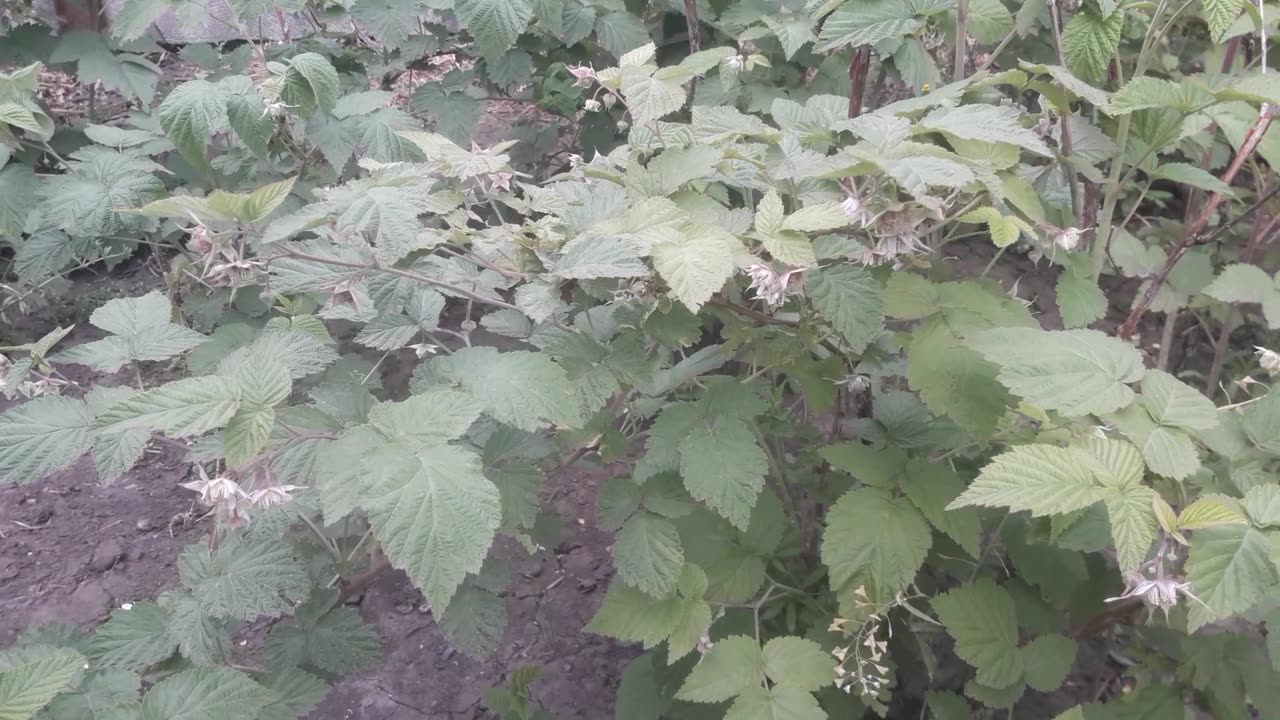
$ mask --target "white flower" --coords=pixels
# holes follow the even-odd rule
[[[750,288],[756,291],[755,298],[763,301],[772,308],[782,305],[788,294],[793,294],[789,287],[791,276],[802,271],[802,269],[794,269],[781,273],[774,270],[769,264],[757,263],[748,267],[747,272],[752,279]]]
[[[873,216],[869,209],[860,197],[853,195],[849,195],[841,204],[841,208],[845,215],[851,224],[859,228],[864,228],[873,220]]]
[[[1056,245],[1064,250],[1069,251],[1074,250],[1079,244],[1083,230],[1073,227],[1069,227],[1061,230],[1056,236],[1054,241]]]
[[[218,476],[210,479],[201,467],[197,466],[201,476],[200,480],[180,484],[182,487],[192,490],[198,493],[203,504],[211,506],[247,496],[242,488],[231,478],[224,476]]]
[[[1259,346],[1255,346],[1256,353],[1259,357],[1259,365],[1268,372],[1275,373],[1280,371],[1280,353]]]
[[[577,85],[584,87],[589,87],[596,81],[596,74],[593,68],[589,66],[573,66],[567,68],[568,72],[575,77]]]
[[[130,603],[124,603],[121,605],[121,609],[127,611],[131,610],[134,606]]]
[[[283,505],[293,500],[292,491],[298,490],[301,486],[289,485],[281,485],[255,490],[247,496],[252,505],[263,509],[278,505]]]
[[[728,67],[736,71],[742,70],[745,66],[746,60],[742,55],[733,55],[725,61]]]
[[[588,112],[599,112],[603,107],[600,101],[593,99],[589,99],[584,102],[584,109]]]

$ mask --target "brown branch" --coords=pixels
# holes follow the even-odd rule
[[[1082,199],[1077,176],[1071,158],[1073,151],[1072,137],[1069,120],[1071,116],[1070,104],[1061,109],[1063,113],[1060,124],[1060,143],[1061,153],[1058,159],[1066,176],[1073,210],[1074,222],[1081,222],[1082,214]],[[1050,5],[1050,15],[1058,62],[1062,66],[1067,66],[1062,38],[1062,26],[1060,4],[1055,2]]]
[[[967,56],[968,40],[967,35],[968,13],[968,0],[957,0],[956,7],[956,32],[954,61],[952,81],[956,82],[964,78],[967,62]]]
[[[1220,75],[1229,73],[1234,63],[1243,36],[1238,36],[1231,39],[1225,49],[1224,55],[1220,69]],[[1191,188],[1187,200],[1184,216],[1184,225],[1191,221],[1194,212],[1199,200],[1198,196],[1199,192],[1197,188]],[[1202,152],[1200,167],[1208,169],[1210,165],[1213,150],[1212,145]],[[1209,131],[1211,133],[1214,126],[1210,126]]]
[[[684,11],[688,32],[688,41],[690,53],[694,53],[700,51],[701,41],[700,22],[697,11],[697,0],[684,0]]]
[[[1151,304],[1158,290],[1166,283],[1171,272],[1178,262],[1199,238],[1223,199],[1223,195],[1216,191],[1211,193],[1194,221],[1186,225],[1181,239],[1169,254],[1168,258],[1119,329],[1117,334],[1126,338],[1132,336],[1139,322]],[[1269,128],[1278,109],[1265,103],[1262,110],[1248,132],[1238,152],[1230,165],[1220,178],[1223,184],[1229,186],[1245,163],[1253,154],[1261,140]],[[1264,198],[1242,215],[1246,216],[1259,207]],[[1240,217],[1224,225],[1217,232],[1225,230]]]
[[[863,46],[855,49],[849,67],[850,91],[848,114],[848,118],[852,119],[860,115],[862,110],[863,97],[866,90],[866,84],[870,66],[870,46]]]

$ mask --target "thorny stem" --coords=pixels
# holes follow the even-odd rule
[[[1172,269],[1198,239],[1223,199],[1223,193],[1216,191],[1211,194],[1198,215],[1192,223],[1186,225],[1181,239],[1169,254],[1166,261],[1117,332],[1122,338],[1131,336],[1159,290],[1167,281]],[[1265,104],[1248,132],[1231,164],[1220,178],[1223,185],[1230,186],[1236,175],[1256,149],[1271,124],[1278,108]],[[1249,215],[1272,195],[1269,193],[1236,218],[1222,225],[1205,240],[1227,229],[1242,217]]]
[[[1121,180],[1124,164],[1124,153],[1130,128],[1131,114],[1124,114],[1119,120],[1114,141],[1119,150],[1111,162],[1098,227],[1093,237],[1091,249],[1091,258],[1093,262],[1093,276],[1095,280],[1101,274],[1107,255],[1113,227],[1115,208],[1125,184]],[[1135,66],[1133,77],[1145,75],[1151,47],[1163,35],[1163,31],[1155,31],[1156,26],[1166,7],[1166,0],[1161,0],[1153,15]],[[1117,59],[1116,68],[1118,85],[1123,85],[1122,67]]]
[[[1082,215],[1082,200],[1079,184],[1079,179],[1072,160],[1073,146],[1070,122],[1072,115],[1071,109],[1069,105],[1061,109],[1063,113],[1059,124],[1061,153],[1059,161],[1066,176],[1072,204],[1073,222],[1080,222]],[[1066,66],[1065,53],[1062,37],[1062,23],[1059,2],[1051,2],[1049,11],[1058,61],[1059,65]]]
[[[272,259],[287,257],[317,263],[368,271],[381,272],[407,278],[452,292],[477,302],[505,309],[520,310],[517,306],[503,301],[485,297],[464,288],[415,272],[381,265],[352,262],[302,253],[294,250],[286,250],[281,254]]]
[[[850,61],[849,69],[850,91],[848,111],[847,116],[851,119],[861,115],[863,98],[866,90],[866,83],[870,65],[870,46],[863,45],[855,50]]]

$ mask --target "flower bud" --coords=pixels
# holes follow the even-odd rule
[[[1275,373],[1280,371],[1280,353],[1258,346],[1255,351],[1259,358],[1259,366],[1271,373]]]

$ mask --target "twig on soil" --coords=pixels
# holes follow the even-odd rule
[[[1201,237],[1202,232],[1223,200],[1223,193],[1215,191],[1211,194],[1194,221],[1186,225],[1181,239],[1169,254],[1165,264],[1150,283],[1118,331],[1120,337],[1128,337],[1133,335],[1139,322],[1151,304],[1157,292],[1165,283],[1176,264],[1199,239],[1208,242],[1240,220],[1251,215],[1278,191],[1273,190],[1236,217],[1221,225],[1207,236]],[[1224,185],[1230,186],[1236,175],[1256,149],[1280,108],[1265,103],[1262,110],[1248,132],[1238,152],[1230,165],[1220,178]],[[1105,242],[1104,238],[1098,237],[1095,242]]]

